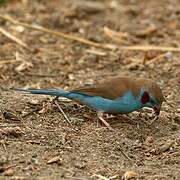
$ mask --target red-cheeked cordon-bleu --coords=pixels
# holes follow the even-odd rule
[[[146,107],[153,108],[156,114],[159,115],[163,101],[165,100],[162,91],[158,85],[154,81],[149,79],[139,78],[126,77],[116,76],[118,77],[111,78],[98,83],[93,85],[87,85],[71,90],[67,91],[60,89],[13,89],[18,91],[22,91],[33,94],[42,94],[54,96],[59,97],[65,97],[82,103],[93,109],[97,112],[99,118],[108,128],[112,130],[111,126],[103,119],[103,113],[111,113],[115,114],[119,113],[122,114],[126,114],[140,109]]]

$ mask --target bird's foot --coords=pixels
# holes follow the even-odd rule
[[[58,96],[57,96],[54,98],[53,99],[51,102],[51,107],[54,107],[54,105],[57,106],[57,104],[59,101]],[[58,107],[58,109],[59,109],[59,108]]]
[[[58,96],[57,96],[54,98],[53,99],[51,102],[53,104],[58,101],[59,101]]]
[[[101,120],[101,121],[110,131],[114,131],[114,129],[112,128],[108,122],[107,123],[105,119],[104,121],[103,114],[103,112],[98,112],[98,119]]]

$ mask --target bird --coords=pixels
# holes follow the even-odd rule
[[[13,88],[13,90],[33,94],[40,94],[53,96],[58,97],[64,97],[84,104],[97,112],[98,119],[102,121],[107,128],[113,130],[109,123],[103,118],[103,113],[118,114],[127,114],[145,107],[152,108],[157,116],[159,115],[163,101],[165,101],[162,90],[156,82],[150,79],[119,76],[117,76],[98,82],[94,84],[81,86],[77,88],[68,91],[61,89],[33,89]]]

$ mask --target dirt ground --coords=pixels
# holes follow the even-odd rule
[[[23,0],[19,1],[15,0],[0,6],[0,15],[8,15],[15,20],[33,25],[40,25],[52,30],[91,40],[100,44],[107,43],[116,45],[117,49],[107,49],[95,47],[76,41],[35,30],[12,23],[0,18],[0,27],[28,45],[26,49],[0,32],[0,86],[4,88],[12,87],[53,88],[60,88],[67,89],[74,88],[85,83],[90,83],[116,75],[151,78],[159,83],[168,102],[164,102],[158,122],[151,123],[154,117],[154,113],[148,110],[132,113],[127,116],[121,116],[113,117],[107,120],[114,129],[113,133],[102,125],[97,128],[95,113],[86,107],[65,99],[61,99],[60,106],[71,122],[72,126],[66,121],[65,117],[59,110],[56,104],[52,102],[53,98],[48,96],[32,95],[17,93],[13,91],[4,91],[1,87],[0,96],[0,107],[1,111],[0,122],[0,179],[74,179],[78,180],[95,179],[109,180],[118,179],[129,179],[134,177],[135,179],[162,180],[180,179],[180,96],[179,91],[180,85],[180,52],[153,50],[142,51],[124,50],[117,48],[122,46],[153,45],[159,47],[180,47],[180,0],[152,0],[148,1],[126,0],[103,0],[95,1],[63,0],[44,1],[46,0],[33,1]],[[120,34],[111,37],[104,30],[104,26]]]

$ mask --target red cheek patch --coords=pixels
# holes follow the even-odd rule
[[[148,102],[149,102],[150,98],[148,92],[145,91],[142,96],[141,99],[141,103],[144,104]]]

